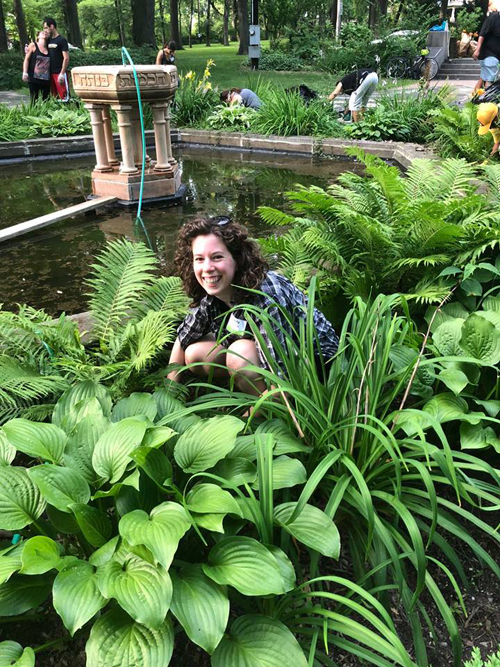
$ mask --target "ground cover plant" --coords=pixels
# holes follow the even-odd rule
[[[428,140],[433,141],[437,152],[443,157],[454,157],[463,158],[471,162],[480,162],[487,158],[493,145],[493,140],[490,134],[483,136],[478,136],[477,105],[468,102],[462,108],[444,106],[429,113],[429,120],[432,129]]]

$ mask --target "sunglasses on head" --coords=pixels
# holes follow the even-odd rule
[[[232,222],[232,219],[226,216],[216,216],[212,218],[211,217],[210,222],[212,225],[222,227],[227,225]]]

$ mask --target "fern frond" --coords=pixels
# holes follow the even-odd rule
[[[145,290],[152,282],[156,259],[153,253],[142,243],[132,243],[125,239],[120,239],[109,244],[102,253],[98,256],[96,264],[92,265],[93,275],[88,281],[93,290],[90,296],[89,305],[95,325],[93,329],[101,341],[101,345],[105,348],[119,327],[134,314],[136,305],[144,295]]]
[[[181,318],[186,314],[189,304],[189,299],[184,291],[180,278],[172,276],[168,277],[163,276],[157,279],[150,285],[146,289],[144,295],[143,302],[137,306],[137,312],[144,318],[149,311],[168,311],[172,318]]]
[[[171,343],[175,340],[176,332],[175,322],[169,317],[168,313],[160,311],[150,311],[143,320],[138,323],[133,325],[135,335],[129,341],[131,353],[130,356],[130,364],[134,370],[139,371],[145,368],[164,347],[167,343]]]
[[[286,226],[293,225],[295,221],[295,217],[284,213],[274,208],[267,206],[261,206],[257,208],[257,212],[265,223],[274,226]]]

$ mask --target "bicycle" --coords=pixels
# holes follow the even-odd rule
[[[423,79],[428,82],[435,78],[439,69],[439,64],[435,59],[423,54],[411,59],[402,57],[394,58],[388,62],[386,69],[386,74],[388,78],[395,80],[402,78]]]

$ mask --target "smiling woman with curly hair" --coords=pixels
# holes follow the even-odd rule
[[[248,236],[247,230],[226,216],[211,218],[197,218],[186,224],[180,231],[175,257],[175,262],[186,292],[192,299],[191,310],[178,329],[178,334],[169,363],[181,366],[196,364],[189,369],[197,375],[206,376],[212,368],[215,377],[234,376],[239,389],[255,395],[265,391],[264,381],[254,367],[268,367],[267,354],[280,366],[284,366],[272,346],[265,328],[255,315],[251,316],[259,328],[266,350],[252,337],[248,311],[237,306],[250,305],[263,309],[276,327],[273,331],[282,348],[286,350],[285,338],[286,333],[296,340],[301,320],[305,322],[307,301],[303,293],[285,277],[270,271],[257,243]],[[334,329],[321,312],[314,308],[314,322],[320,347],[317,354],[327,360],[335,354],[338,342]],[[169,373],[169,379],[176,380],[180,372],[176,369]]]

